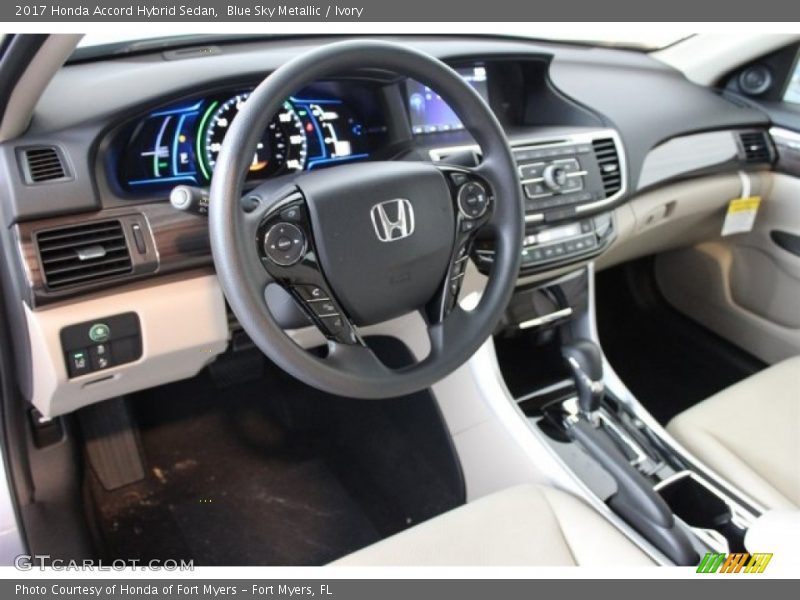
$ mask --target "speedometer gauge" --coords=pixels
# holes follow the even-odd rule
[[[282,109],[270,122],[264,134],[257,144],[249,169],[249,176],[256,178],[261,178],[282,173],[303,170],[306,164],[307,154],[307,141],[305,129],[292,104],[287,101],[283,105]],[[198,148],[198,154],[201,158],[200,166],[206,178],[210,179],[226,134],[233,120],[248,97],[250,93],[241,93],[221,103],[213,102],[206,110],[199,125],[198,146],[202,143],[202,148]]]

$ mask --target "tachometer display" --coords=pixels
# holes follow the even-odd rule
[[[293,106],[287,100],[280,111],[271,121],[257,145],[249,169],[251,174],[260,178],[287,172],[304,170],[308,152],[306,133],[304,127]],[[215,101],[209,105],[200,121],[197,154],[200,158],[200,168],[206,178],[210,179],[226,134],[233,120],[250,93],[241,93],[221,103]]]
[[[374,93],[338,83],[320,83],[286,99],[277,114],[270,120],[249,160],[248,183],[255,183],[275,176],[327,167],[345,162],[369,159],[372,151],[386,144],[387,130],[382,113],[377,110]],[[180,183],[204,187],[209,185],[228,131],[235,118],[250,97],[251,88],[234,89],[162,106],[123,130],[125,146],[119,148],[118,180],[124,190],[134,192],[165,189]]]

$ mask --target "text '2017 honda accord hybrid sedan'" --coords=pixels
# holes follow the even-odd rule
[[[92,46],[71,35],[17,35],[4,38],[0,63],[0,241],[2,245],[2,423],[7,484],[0,492],[4,563],[23,553],[66,559],[191,560],[200,565],[697,565],[711,553],[747,552],[775,564],[792,553],[800,501],[800,35],[692,36],[654,50],[493,36],[323,37],[180,37]]]

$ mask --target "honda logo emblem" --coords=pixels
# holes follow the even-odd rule
[[[407,199],[399,198],[378,203],[371,208],[370,214],[376,235],[381,242],[389,242],[398,240],[408,237],[413,234],[415,226],[414,213],[412,205]]]

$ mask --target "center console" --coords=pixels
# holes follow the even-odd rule
[[[706,553],[746,552],[745,534],[763,510],[681,449],[620,381],[602,354],[594,326],[593,270],[591,265],[520,287],[495,335],[494,344],[502,377],[529,429],[580,488],[615,514],[671,563],[696,566]]]

